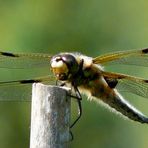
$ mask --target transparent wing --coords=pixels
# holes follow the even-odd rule
[[[26,54],[21,53],[21,54],[16,53],[15,55],[15,53],[5,52],[0,51],[0,68],[4,68],[19,69],[32,68],[45,67],[49,67],[50,63],[51,56],[47,54],[37,53]]]
[[[18,102],[31,101],[31,86],[33,85],[29,84],[31,85],[25,85],[19,86],[21,85],[11,86],[0,86],[0,95],[1,93],[0,97],[0,101],[7,102]]]
[[[13,101],[11,102],[16,101],[18,102],[23,101],[30,101],[31,99],[32,88],[32,84],[35,83],[41,82],[47,84],[45,83],[49,84],[49,81],[51,85],[55,79],[53,78],[55,77],[49,76],[51,77],[47,76],[49,77],[43,77],[32,79],[23,80],[9,81],[0,82],[0,101]]]
[[[134,65],[147,67],[148,65],[148,48],[144,49],[138,50],[134,50],[122,51],[106,54],[106,55],[99,56],[93,59],[93,63],[96,64],[121,64]]]
[[[130,92],[137,95],[141,96],[145,98],[148,98],[148,83],[144,82],[146,83],[143,82],[139,83],[139,82],[124,80],[120,80],[118,86],[117,84],[117,89],[122,92],[125,91],[126,92]]]
[[[127,75],[116,73],[106,72],[102,72],[103,75],[106,81],[109,85],[109,86],[113,88],[117,88],[119,91],[123,91],[128,92],[141,96],[145,98],[148,98],[148,80],[143,79]]]

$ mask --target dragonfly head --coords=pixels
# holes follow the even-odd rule
[[[52,58],[50,62],[52,71],[55,76],[58,80],[68,80],[78,71],[79,67],[78,63],[77,63],[76,59],[72,54],[64,53],[65,54],[60,54],[53,57]]]

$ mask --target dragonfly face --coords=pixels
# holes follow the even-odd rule
[[[75,58],[72,54],[64,53],[65,54],[60,54],[53,57],[52,58],[50,62],[52,71],[55,76],[58,80],[66,80],[70,79],[74,74],[75,76],[75,73],[77,73],[79,66],[78,68],[78,64]]]
[[[133,107],[121,96],[119,92],[125,91],[131,93],[141,96],[148,99],[148,80],[136,77],[118,73],[110,72],[105,71],[102,67],[108,64],[126,64],[134,66],[141,66],[148,67],[148,48],[144,49],[138,50],[123,51],[111,53],[93,58],[81,54],[69,53],[63,53],[53,56],[46,54],[21,54],[5,52],[0,51],[0,68],[21,69],[26,69],[44,66],[49,68],[49,58],[52,71],[55,76],[57,80],[63,81],[67,84],[73,86],[75,90],[85,94],[89,94],[92,99],[97,101],[101,101],[108,106],[118,112],[132,120],[137,121],[143,123],[148,123],[148,118]],[[24,95],[24,94],[26,89],[22,89],[23,87],[36,82],[50,82],[54,78],[47,73],[47,76],[33,78],[29,79],[6,81],[0,82],[0,101],[11,101],[15,100],[19,97],[18,101],[23,99],[28,95]],[[15,95],[19,93],[13,93],[14,91],[11,92],[11,96],[8,96],[9,93],[3,93],[10,90],[10,88],[15,89],[16,85],[18,92],[21,88],[23,91],[23,98]],[[30,94],[31,92],[31,86],[30,88]],[[28,94],[28,91],[25,93]]]

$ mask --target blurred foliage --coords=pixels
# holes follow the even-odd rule
[[[53,54],[63,51],[74,51],[81,52],[90,56],[94,56],[112,51],[143,48],[148,46],[148,12],[147,14],[148,1],[144,0],[119,1],[115,0],[77,0],[73,1],[69,0],[35,0],[28,0],[24,1],[18,0],[0,0],[0,48],[5,51],[22,52],[41,52]],[[91,103],[84,98],[83,101],[83,115],[80,121],[73,129],[75,139],[70,143],[70,147],[75,148],[85,147],[86,148],[120,148],[128,147],[133,148],[148,148],[148,134],[148,126],[125,120],[107,111],[102,107],[93,103]],[[30,112],[30,103],[8,102],[0,102],[0,148],[29,148]],[[6,70],[1,70],[1,75],[14,79],[29,75],[33,76],[34,71],[29,70],[27,73]],[[126,97],[131,98],[131,102],[132,102],[143,111],[148,112],[148,101],[136,96],[126,95]],[[127,73],[132,73],[135,69],[131,70],[131,68],[120,67],[121,71]],[[138,73],[137,69],[135,75],[147,76],[146,70],[141,69]],[[44,72],[40,69],[41,76]],[[114,67],[110,69],[116,71]]]

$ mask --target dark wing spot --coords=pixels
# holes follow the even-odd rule
[[[148,83],[148,80],[144,80],[144,82]]]
[[[143,54],[147,54],[148,52],[148,48],[144,49],[142,51]]]
[[[105,80],[110,88],[115,88],[118,83],[118,80],[116,79],[105,78]]]
[[[17,57],[19,56],[12,53],[6,52],[1,52],[0,51],[1,55],[6,56],[13,57]]]
[[[41,82],[40,80],[35,80],[31,79],[33,80],[23,80],[19,82],[22,84],[34,83]]]

